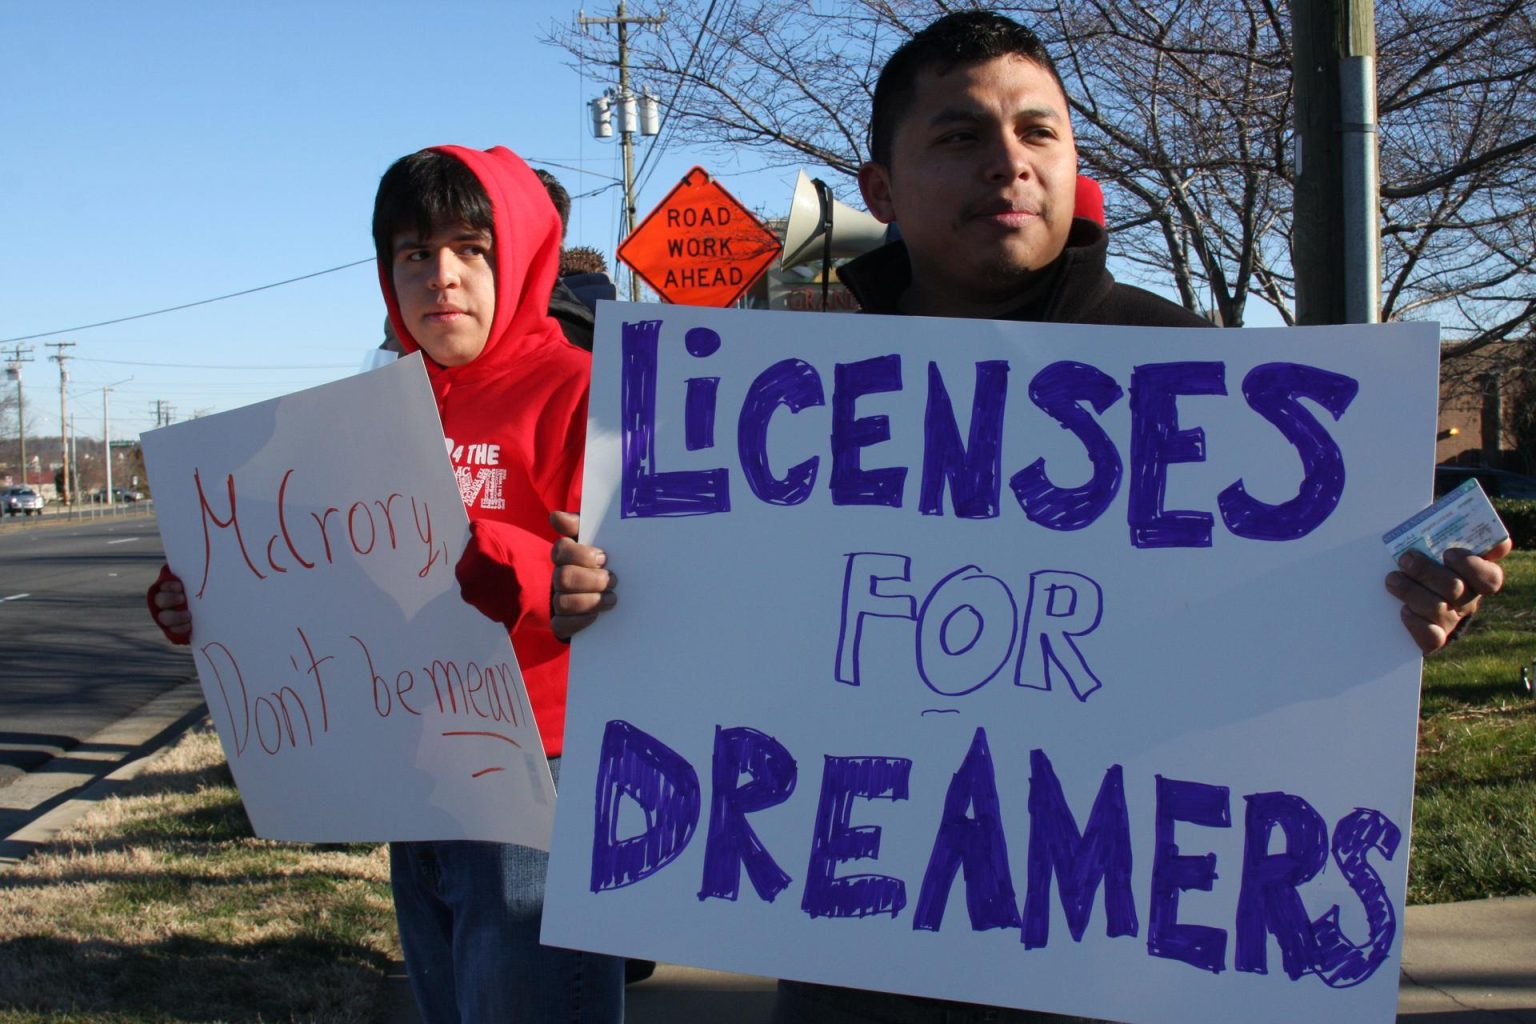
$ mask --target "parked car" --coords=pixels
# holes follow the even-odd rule
[[[1476,466],[1443,466],[1436,466],[1434,494],[1438,497],[1456,488],[1468,479],[1477,479],[1485,492],[1490,498],[1536,500],[1536,478],[1508,471]]]
[[[42,495],[31,487],[23,486],[12,486],[0,493],[0,504],[6,513],[13,516],[19,513],[29,516],[42,513],[46,503]]]
[[[144,495],[139,491],[123,488],[113,487],[112,498],[113,503],[129,503],[143,500]],[[105,488],[99,488],[89,494],[89,502],[96,504],[103,504],[107,502],[107,493]]]

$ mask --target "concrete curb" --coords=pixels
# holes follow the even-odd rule
[[[128,716],[104,728],[80,744],[0,790],[0,820],[21,818],[25,823],[0,842],[0,872],[9,869],[55,837],[108,794],[113,784],[137,775],[153,755],[207,715],[200,686],[194,678],[157,697]]]
[[[1536,1024],[1536,897],[1511,897],[1443,904],[1412,906],[1406,912],[1398,1020],[1424,1024],[1455,1020],[1456,1024],[1480,1024],[1497,1021],[1506,1024]]]

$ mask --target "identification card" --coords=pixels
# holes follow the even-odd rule
[[[1460,548],[1481,555],[1508,538],[1509,534],[1477,480],[1473,478],[1466,481],[1383,536],[1394,563],[1406,550],[1417,550],[1442,563],[1444,552],[1451,548]]]

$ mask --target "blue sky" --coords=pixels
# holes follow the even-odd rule
[[[571,23],[580,4],[534,0],[441,4],[376,0],[320,3],[63,0],[39,5],[0,0],[0,216],[9,240],[0,249],[0,340],[21,338],[197,301],[367,259],[372,195],[380,173],[397,156],[431,144],[508,145],[537,165],[550,166],[575,196],[622,175],[618,145],[592,139],[586,103],[610,84],[602,68],[570,69],[565,51],[538,41],[552,23]],[[58,434],[59,372],[47,342],[71,341],[69,409],[80,437],[102,436],[102,388],[110,386],[112,436],[121,439],[153,426],[156,401],[169,403],[177,419],[234,408],[350,374],[380,338],[383,315],[374,268],[367,264],[255,294],[127,323],[0,343],[6,361],[17,344],[33,350],[22,370],[30,433]],[[662,155],[637,204],[641,218],[694,163],[704,165],[750,206],[779,215],[788,210],[795,170],[676,147]],[[575,203],[569,243],[595,245],[611,257],[619,233],[619,188]],[[588,15],[610,14],[610,6],[588,1]],[[838,183],[844,201],[857,202],[850,184]]]

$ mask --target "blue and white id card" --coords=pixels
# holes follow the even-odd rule
[[[1508,532],[1476,479],[1468,480],[1384,535],[1383,539],[1394,562],[1407,550],[1417,550],[1441,563],[1446,549],[1461,548],[1481,555],[1509,537]]]

